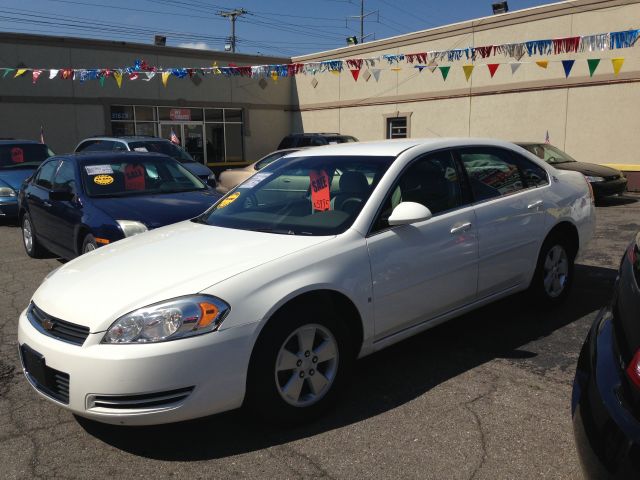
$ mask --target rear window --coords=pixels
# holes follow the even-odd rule
[[[129,143],[129,148],[133,151],[143,152],[160,153],[167,155],[182,163],[195,161],[185,150],[167,141],[134,141]]]
[[[330,137],[325,137],[328,144],[345,143],[351,143],[359,141],[354,137],[350,136],[332,136]]]
[[[32,168],[36,168],[46,159],[55,154],[44,144],[18,144],[0,145],[0,170],[5,169]]]

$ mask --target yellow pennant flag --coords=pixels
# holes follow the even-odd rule
[[[330,70],[331,73],[335,75],[340,75],[340,71],[338,70]]]
[[[462,67],[464,71],[467,82],[470,78],[474,69],[474,65],[468,64],[470,65],[463,65]]]
[[[542,60],[540,61],[536,61],[536,64],[542,68],[546,69],[548,66],[548,61],[546,60]]]
[[[217,63],[218,62],[214,62],[212,65],[212,73],[217,75],[220,74],[221,74],[221,70],[218,68]]]
[[[172,72],[162,72],[161,75],[162,83],[165,88],[167,85],[168,79],[171,73]]]
[[[121,88],[122,84],[122,73],[118,71],[113,71],[113,75],[119,88]]]
[[[614,75],[618,75],[622,67],[624,62],[624,58],[612,58],[611,60],[613,67],[614,71]]]
[[[14,76],[14,78],[16,78],[24,74],[27,70],[26,68],[19,68]]]
[[[278,78],[278,74],[275,70],[271,72],[271,78],[274,80],[272,81],[277,81],[279,77]]]
[[[402,70],[402,68],[400,67],[394,67],[392,68],[391,69],[391,70],[397,72]]]

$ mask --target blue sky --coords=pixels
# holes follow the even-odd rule
[[[345,20],[360,13],[360,0],[240,0],[231,2],[225,0],[59,0],[1,0],[0,31],[7,31],[94,38],[145,43],[152,43],[154,33],[167,35],[167,45],[222,50],[230,29],[230,21],[215,14],[224,9],[244,8],[250,13],[237,20],[238,52],[245,53],[288,56],[320,51],[344,46],[346,36],[359,35],[359,20]],[[491,15],[491,0],[365,0],[365,13],[372,11],[380,12],[366,17],[365,34],[374,33],[378,39],[484,16]],[[551,3],[549,0],[508,0],[510,11]]]

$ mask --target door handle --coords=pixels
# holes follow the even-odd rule
[[[543,202],[542,200],[538,200],[538,201],[532,203],[527,206],[527,209],[533,209],[542,206]]]
[[[469,222],[468,222],[452,227],[450,231],[451,234],[455,234],[459,233],[464,232],[471,228],[472,224]]]
[[[289,183],[292,181],[289,179],[283,179],[283,181],[282,179],[283,183]]]

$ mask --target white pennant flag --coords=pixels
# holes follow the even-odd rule
[[[517,62],[513,63],[510,63],[511,70],[512,74],[516,74],[515,73],[519,68],[521,65],[521,63]]]
[[[380,81],[379,80],[381,69],[377,68],[370,69],[370,70],[376,82]]]
[[[58,75],[59,69],[51,69],[49,75],[49,79],[53,79]]]
[[[156,73],[154,72],[145,72],[147,78],[143,78],[144,81],[149,81],[153,79],[155,77]]]

